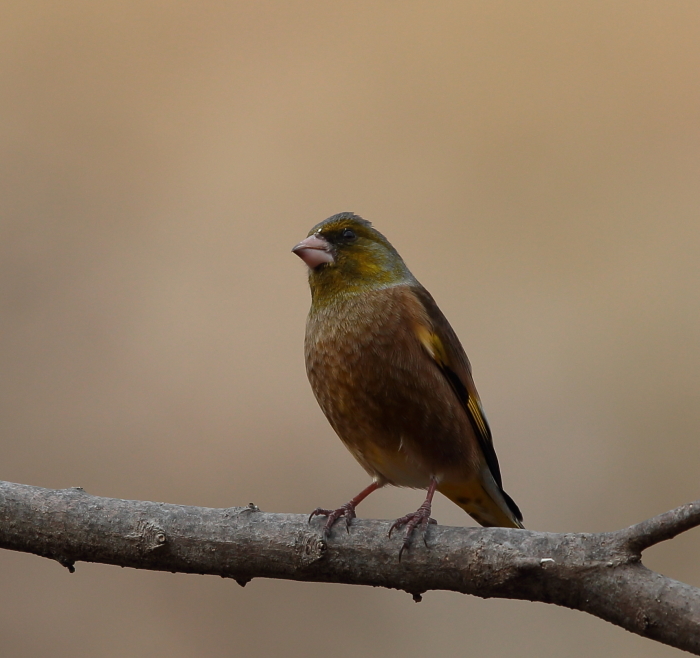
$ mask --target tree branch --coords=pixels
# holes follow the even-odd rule
[[[626,538],[626,547],[630,550],[640,552],[653,545],[673,538],[679,534],[700,525],[700,501],[695,501],[632,526],[623,531]]]
[[[426,546],[417,540],[399,563],[398,552],[402,538],[387,538],[390,521],[354,520],[349,533],[338,527],[327,542],[316,523],[308,524],[306,516],[262,513],[255,505],[239,508],[215,509],[95,497],[79,489],[51,490],[0,481],[0,548],[27,552],[57,560],[73,572],[76,560],[155,570],[216,575],[233,578],[243,585],[255,577],[379,586],[409,591],[417,601],[426,590],[443,589],[487,598],[496,597],[545,602],[585,611],[640,635],[700,655],[700,590],[646,569],[641,562],[641,550],[700,525],[700,500],[617,532],[561,534],[499,528],[464,528],[429,526]]]

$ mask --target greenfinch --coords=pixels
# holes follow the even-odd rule
[[[471,373],[471,366],[457,336],[428,291],[414,277],[394,247],[371,223],[352,213],[338,213],[313,227],[307,237],[291,250],[307,264],[312,301],[305,335],[305,360],[309,381],[320,407],[343,443],[374,481],[339,509],[318,508],[309,516],[326,515],[324,533],[327,537],[335,521],[344,517],[348,530],[357,505],[371,493],[387,484],[427,490],[427,497],[418,510],[396,520],[389,531],[406,526],[402,551],[409,546],[412,533],[418,526],[424,534],[429,523],[433,496],[437,489],[482,525],[523,528],[521,510],[504,490],[492,436]]]

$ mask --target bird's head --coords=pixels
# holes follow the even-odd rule
[[[412,281],[413,277],[400,256],[388,240],[367,221],[352,213],[346,212],[330,217],[312,228],[307,238],[295,246],[292,251],[309,266],[309,280],[314,302],[369,290],[383,288]]]

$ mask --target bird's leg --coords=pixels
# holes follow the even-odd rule
[[[314,516],[322,515],[328,517],[323,529],[323,533],[325,537],[329,536],[332,527],[337,519],[344,517],[348,534],[350,525],[352,519],[356,517],[355,510],[356,506],[370,494],[384,485],[375,481],[363,490],[348,502],[337,509],[333,510],[318,508],[313,511],[309,517],[309,523]]]
[[[403,551],[408,548],[413,530],[420,525],[423,539],[427,546],[425,535],[428,524],[434,524],[438,523],[434,519],[430,518],[432,502],[437,485],[437,480],[432,477],[428,489],[426,499],[416,512],[410,513],[396,520],[392,525],[388,534],[390,538],[393,531],[406,525],[406,531],[402,547],[399,552],[399,560],[400,562]]]

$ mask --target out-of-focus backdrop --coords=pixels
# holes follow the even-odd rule
[[[338,211],[355,210],[386,234],[437,300],[466,346],[495,436],[507,490],[521,506],[528,528],[555,531],[613,530],[700,497],[700,7],[696,0],[671,2],[247,2],[126,0],[118,3],[6,1],[0,9],[0,144],[0,479],[52,488],[79,486],[96,495],[221,507],[256,502],[263,510],[300,513],[343,502],[369,482],[322,417],[306,381],[301,348],[309,299],[304,264],[289,252],[313,224]],[[55,562],[17,553],[1,552],[0,651],[4,657],[371,656],[671,656],[678,653],[577,612],[527,602],[489,601],[447,593],[428,593],[419,606],[405,593],[365,588],[256,580],[243,589],[230,580],[79,564],[73,576]],[[648,566],[700,586],[697,530],[645,553]],[[421,492],[386,489],[360,507],[360,516],[394,518],[418,506]],[[469,517],[442,498],[434,514],[442,524],[468,525]]]

